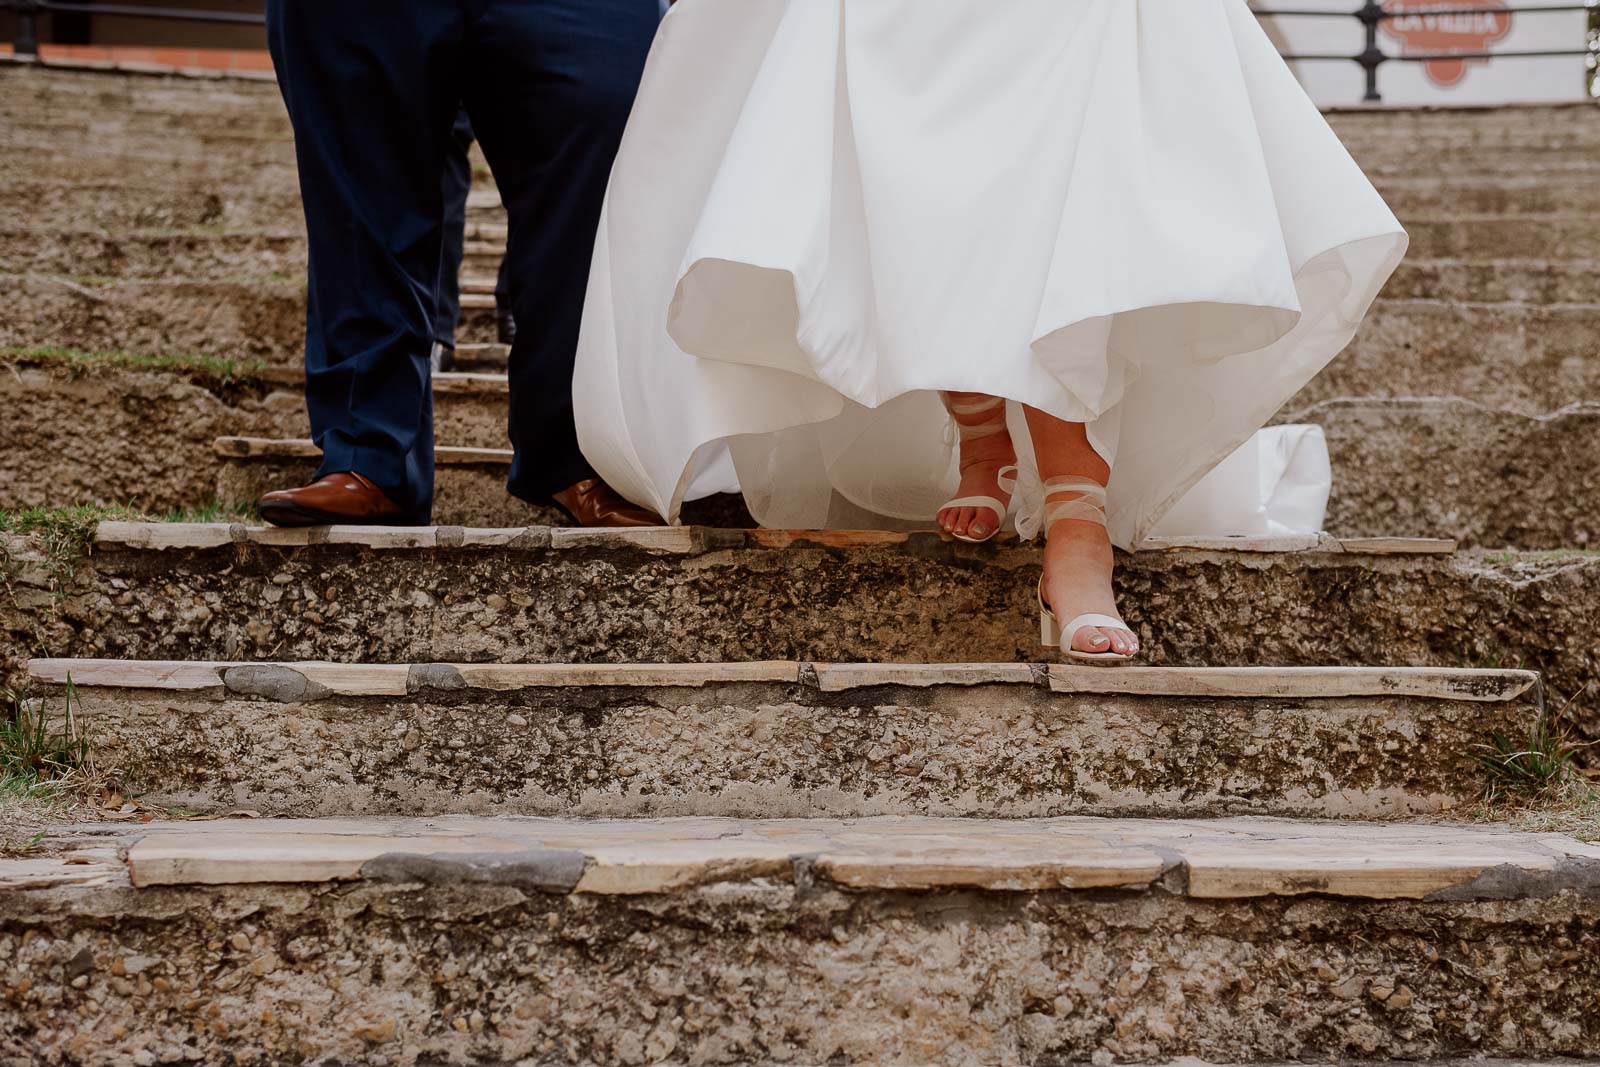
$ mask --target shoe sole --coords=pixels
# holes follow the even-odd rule
[[[426,525],[404,516],[385,518],[366,519],[320,511],[290,504],[261,504],[258,510],[263,521],[281,528],[301,528],[319,526],[344,525],[407,527]]]

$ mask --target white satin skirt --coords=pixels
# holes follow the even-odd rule
[[[1023,467],[1013,517],[1024,536],[1037,532],[1041,490],[1020,405],[1086,424],[1091,442],[1111,465],[1108,516],[1113,541],[1127,548],[1146,537],[1187,491],[1240,446],[1345,346],[1407,247],[1405,232],[1288,71],[1242,0],[682,0],[663,23],[614,173],[593,263],[574,384],[580,444],[599,473],[626,496],[675,520],[683,500],[737,487],[764,526],[823,527],[840,511],[926,524],[958,485],[955,436],[939,390],[1003,396]]]

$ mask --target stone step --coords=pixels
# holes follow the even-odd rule
[[[1286,407],[1294,411],[1328,399],[1356,397],[1458,397],[1491,407],[1532,415],[1548,414],[1578,401],[1600,400],[1600,360],[1595,359],[1595,338],[1600,336],[1600,302],[1561,303],[1563,296],[1582,296],[1586,301],[1600,291],[1595,263],[1550,264],[1517,261],[1488,264],[1416,261],[1402,266],[1386,296],[1378,301],[1353,342]],[[462,370],[505,371],[507,347],[483,342],[459,346],[456,365]],[[1444,285],[1461,294],[1514,298],[1501,302],[1445,301],[1436,296]],[[480,278],[478,283],[492,291],[492,283]]]
[[[299,372],[243,370],[204,365],[140,366],[112,355],[92,360],[0,355],[0,407],[11,414],[0,422],[0,508],[18,509],[85,502],[133,504],[152,514],[204,507],[215,496],[217,475],[214,443],[219,436],[238,434],[274,438],[304,438],[310,434]],[[439,439],[466,447],[505,447],[508,396],[505,375],[454,373],[434,376],[435,432]],[[85,418],[93,419],[95,433],[84,433]]]
[[[0,165],[0,206],[32,226],[60,230],[95,229],[118,231],[155,228],[190,229],[202,227],[297,232],[304,228],[299,191],[292,174],[273,171],[283,179],[262,189],[258,175],[224,176],[191,172],[171,173],[172,168],[157,162],[159,177],[139,179],[122,172],[93,180],[71,170],[50,179],[35,172],[9,173]],[[1380,178],[1380,190],[1395,210],[1415,231],[1457,217],[1493,218],[1555,216],[1582,218],[1600,209],[1600,185],[1590,173],[1575,176],[1490,174],[1486,176],[1423,175]],[[481,181],[468,200],[469,221],[499,228],[483,254],[494,256],[504,246],[505,212],[493,182]]]
[[[123,177],[88,180],[69,177],[33,178],[18,176],[0,180],[0,210],[10,219],[25,219],[30,226],[55,230],[74,230],[86,227],[112,231],[162,229],[191,230],[220,227],[229,230],[289,231],[304,228],[302,203],[298,187],[262,190],[202,181],[131,181]]]
[[[28,225],[0,229],[0,273],[57,275],[115,280],[156,279],[245,279],[284,276],[303,279],[307,270],[304,228],[296,222],[280,229],[219,232],[214,228],[117,231],[42,225],[30,217]],[[1411,254],[1400,275],[1429,260],[1466,260],[1481,267],[1531,265],[1549,272],[1575,267],[1585,272],[1584,284],[1592,280],[1593,261],[1600,257],[1600,239],[1584,218],[1501,216],[1407,221],[1413,241]],[[1456,287],[1450,274],[1433,275],[1434,290],[1418,294],[1390,285],[1386,296],[1424,295],[1440,299],[1590,302],[1594,288],[1575,288],[1573,295],[1544,297],[1539,286],[1524,286],[1525,295],[1480,297],[1478,287]],[[491,293],[504,249],[503,233],[495,244],[474,240],[466,244],[467,266],[462,291]],[[498,225],[472,223],[471,231],[504,230]],[[221,213],[221,200],[211,199],[208,206]]]
[[[249,373],[233,379],[212,368],[87,367],[66,360],[23,359],[0,379],[0,396],[14,403],[15,416],[0,427],[0,505],[14,509],[88,502],[136,505],[152,513],[200,508],[217,498],[247,505],[264,491],[309,477],[317,463],[294,373]],[[1596,493],[1596,404],[1573,405],[1550,416],[1533,416],[1451,400],[1342,399],[1319,402],[1283,415],[1283,420],[1321,423],[1328,434],[1336,471],[1328,528],[1348,536],[1430,536],[1443,532],[1473,546],[1563,549],[1595,544],[1590,502]],[[438,438],[467,452],[443,451],[438,520],[465,526],[516,526],[545,521],[504,494],[506,385],[503,376],[468,372],[441,376],[436,386]],[[228,443],[219,473],[215,441],[242,436],[248,444]],[[81,434],[82,418],[91,410],[101,433]],[[1345,375],[1337,364],[1329,376],[1334,389]],[[742,513],[723,517],[746,525]]]
[[[929,533],[749,531],[695,529],[619,531],[331,528],[314,530],[102,522],[89,553],[66,569],[36,540],[12,542],[14,608],[0,598],[0,684],[20,685],[20,657],[266,659],[399,662],[683,662],[699,660],[1024,661],[1039,657],[1034,596],[1041,560],[1039,546],[1007,539],[972,547]],[[1118,557],[1118,602],[1143,643],[1143,661],[1156,666],[1348,665],[1529,667],[1545,673],[1558,704],[1588,688],[1568,716],[1582,736],[1600,740],[1600,661],[1593,636],[1600,627],[1600,553],[1450,553],[1450,542],[1312,538],[1154,543]]]
[[[1535,215],[1582,215],[1600,209],[1600,189],[1589,172],[1524,175],[1516,172],[1482,175],[1466,175],[1439,170],[1407,176],[1378,176],[1378,190],[1401,218],[1471,215],[1510,216]]]
[[[439,445],[435,450],[437,500],[434,513],[441,522],[463,525],[493,525],[497,524],[471,521],[470,517],[494,515],[508,520],[497,525],[549,524],[559,520],[555,508],[535,508],[508,495],[505,486],[513,454],[509,448],[477,448]],[[322,453],[310,439],[285,439],[228,436],[216,438],[213,449],[219,459],[213,496],[226,504],[251,504],[272,488],[306,484],[314,474]]]
[[[184,79],[136,78],[79,71],[8,69],[3,75],[0,114],[18,124],[48,115],[57,128],[89,132],[168,133],[183,130],[248,130],[272,137],[287,133],[288,123],[274,84],[239,80],[198,82]],[[1531,152],[1600,146],[1600,125],[1592,105],[1539,105],[1502,109],[1430,111],[1426,109],[1336,110],[1328,118],[1345,143],[1358,150],[1417,154],[1508,149]]]
[[[510,449],[440,446],[435,447],[436,477],[435,520],[455,525],[512,526],[560,521],[563,514],[553,507],[534,507],[508,495],[506,485],[513,454]],[[250,505],[271,488],[304,484],[314,475],[322,454],[310,439],[281,439],[228,436],[215,439],[214,450],[221,462],[216,469],[214,499],[231,505]],[[685,520],[741,527],[754,524],[738,498],[714,497],[685,507]],[[492,515],[495,521],[482,521]]]
[[[1462,305],[1566,305],[1587,306],[1600,291],[1600,259],[1591,260],[1418,258],[1407,257],[1384,290],[1386,301],[1425,300],[1440,304],[1450,302],[1458,313],[1473,310]],[[1535,330],[1541,337],[1557,328],[1541,323]],[[1504,313],[1505,309],[1478,307],[1478,313]],[[1532,308],[1516,309],[1522,314],[1538,313]],[[1379,322],[1383,316],[1387,304],[1380,307]]]
[[[0,936],[11,1015],[26,1036],[0,1048],[64,1063],[90,1047],[119,1062],[279,1060],[339,1063],[1032,1063],[1161,1062],[1195,1053],[1221,1062],[1431,1060],[1450,1056],[1587,1057],[1600,1041],[1600,1016],[1582,1008],[1600,996],[1593,952],[1600,851],[1567,837],[1487,828],[1241,819],[1150,822],[1077,818],[1007,822],[938,819],[593,821],[418,818],[385,820],[236,820],[98,828],[73,835],[63,856],[0,861]]]
[[[149,804],[207,811],[244,807],[271,813],[314,816],[474,812],[583,816],[702,815],[763,816],[918,814],[1017,817],[1091,812],[1167,816],[1234,813],[1385,818],[1435,812],[1474,802],[1485,785],[1473,748],[1494,732],[1523,737],[1538,718],[1536,673],[1445,668],[1052,666],[1034,663],[863,664],[786,661],[642,664],[369,664],[55,659],[30,662],[29,680],[48,704],[72,684],[77,719],[95,739],[96,767]]]
[[[1401,218],[1411,239],[1410,259],[1600,259],[1600,235],[1595,231],[1590,214],[1510,214],[1495,212],[1478,214],[1416,214]],[[490,275],[506,248],[506,225],[485,221],[469,224],[464,252],[471,270]]]
[[[456,351],[456,369],[465,372],[488,373],[504,373],[508,366],[510,346],[492,342],[458,344]]]
[[[1335,480],[1326,521],[1329,530],[1348,536],[1424,536],[1444,533],[1466,546],[1566,549],[1600,546],[1600,520],[1593,505],[1600,497],[1600,404],[1575,404],[1544,417],[1486,408],[1460,399],[1350,399],[1325,401],[1289,415],[1284,421],[1317,423],[1326,430]]]
[[[181,114],[193,120],[213,115],[224,121],[236,121],[254,114],[283,116],[281,95],[275,82],[238,78],[192,78],[179,75],[133,75],[72,68],[51,64],[36,67],[6,63],[0,65],[0,97],[9,116],[47,111],[53,116],[69,117],[75,114],[114,122],[114,116],[138,110],[153,115]]]
[[[0,230],[0,273],[57,275],[73,278],[95,278],[110,281],[139,280],[252,280],[272,277],[291,278],[303,284],[306,274],[306,242],[303,227],[274,231],[216,232],[210,229],[177,233],[167,230],[112,233],[101,230],[13,225]]]
[[[90,180],[114,175],[120,167],[134,180],[152,179],[165,173],[223,181],[254,169],[262,172],[255,181],[269,181],[281,188],[297,180],[295,148],[291,137],[264,139],[227,130],[209,131],[181,137],[121,136],[65,131],[47,135],[0,126],[0,157],[5,159],[0,176],[72,177],[73,173]]]
[[[1489,264],[1415,262],[1401,271],[1347,350],[1290,405],[1303,407],[1326,397],[1452,395],[1529,414],[1547,413],[1576,400],[1600,400],[1600,363],[1594,358],[1594,339],[1600,336],[1600,305],[1595,302],[1466,302],[1466,295],[1557,299],[1585,295],[1593,264],[1512,261]],[[33,346],[42,342],[80,349],[143,352],[196,352],[234,360],[261,360],[276,368],[296,368],[301,361],[306,299],[303,280],[264,277],[248,282],[171,282],[167,280],[109,280],[103,277],[0,277],[0,295],[15,312],[0,320],[0,346]],[[494,338],[493,298],[485,293],[466,293],[461,329],[461,369],[505,373],[504,348],[484,345]],[[474,290],[492,287],[485,276],[473,274]],[[1451,291],[1455,299],[1436,299],[1439,290]]]
[[[1290,414],[1285,421],[1315,423],[1324,427],[1333,461],[1333,488],[1326,525],[1335,534],[1352,537],[1447,535],[1467,546],[1566,549],[1600,545],[1600,518],[1591,503],[1600,497],[1600,404],[1576,404],[1548,416],[1529,416],[1451,399],[1356,399],[1326,400]],[[449,525],[496,527],[523,525],[523,511],[507,506],[503,485],[511,457],[509,450],[456,449],[440,451],[435,520]],[[219,438],[216,449],[222,460],[215,495],[225,502],[254,502],[267,488],[309,477],[320,454],[308,440]]]
[[[1534,415],[1554,412],[1573,402],[1600,399],[1600,360],[1595,360],[1596,337],[1600,337],[1600,304],[1474,304],[1427,299],[1380,299],[1350,345],[1287,406],[1292,409],[1327,398],[1367,396],[1454,396],[1492,407]]]
[[[1441,217],[1410,217],[1403,220],[1411,239],[1409,255],[1422,258],[1585,260],[1600,258],[1600,229],[1587,214],[1510,216],[1491,214]]]
[[[1326,118],[1342,140],[1356,152],[1381,149],[1408,150],[1418,155],[1464,151],[1516,150],[1532,154],[1568,148],[1600,148],[1600,107],[1591,101],[1562,104],[1531,104],[1469,109],[1459,108],[1398,107],[1331,109]]]
[[[107,283],[97,278],[0,275],[0,300],[9,310],[0,320],[0,348],[46,344],[85,350],[197,354],[242,361],[262,361],[276,368],[295,368],[302,363],[305,325],[305,289],[303,280],[144,280]],[[464,343],[487,342],[496,338],[493,315],[469,309],[463,316],[457,337]]]

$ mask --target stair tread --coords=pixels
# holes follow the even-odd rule
[[[316,458],[322,456],[322,450],[310,439],[225,436],[216,439],[215,448],[218,455],[230,458]],[[440,465],[481,464],[511,464],[513,450],[439,445],[435,449],[435,461]]]
[[[552,891],[620,895],[680,892],[711,884],[801,880],[855,890],[899,891],[959,888],[982,891],[1142,889],[1158,883],[1170,892],[1202,900],[1318,894],[1379,900],[1449,900],[1532,898],[1600,889],[1600,848],[1563,835],[1445,824],[1384,824],[1245,817],[1214,820],[1067,817],[1010,821],[886,815],[854,819],[583,819],[446,816],[432,818],[271,819],[76,828],[73,846],[90,862],[55,861],[71,871],[50,871],[50,861],[0,861],[0,888],[71,879],[106,882],[123,872],[134,887],[368,881],[445,885],[496,882]]]
[[[1058,694],[1263,699],[1321,699],[1351,697],[1401,697],[1493,703],[1515,700],[1538,682],[1537,672],[1481,668],[1362,666],[1221,667],[1123,666],[1112,669],[1055,663],[833,663],[792,660],[707,663],[476,663],[442,664],[230,661],[159,661],[40,658],[27,663],[31,680],[46,684],[72,683],[78,688],[118,688],[175,691],[214,690],[295,702],[311,690],[324,697],[407,696],[431,690],[495,692],[572,687],[703,687],[722,684],[773,683],[836,692],[882,687],[987,686],[1035,686]]]
[[[802,543],[845,549],[901,544],[927,534],[872,530],[747,530],[737,543],[718,532],[694,526],[599,529],[552,527],[469,528],[448,526],[390,527],[351,525],[299,528],[221,523],[148,522],[112,520],[98,524],[94,542],[101,548],[140,550],[209,549],[230,543],[287,546],[350,545],[381,549],[489,547],[541,549],[567,547],[635,547],[686,554],[738,548],[779,549]],[[1457,549],[1454,540],[1439,538],[1341,538],[1319,535],[1149,538],[1139,546],[1141,551],[1167,552],[1187,550],[1260,554],[1341,553],[1372,555],[1450,555]]]

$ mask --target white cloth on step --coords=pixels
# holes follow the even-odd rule
[[[1260,431],[1208,474],[1156,523],[1150,534],[1151,538],[1310,535],[1322,531],[1332,487],[1332,469],[1324,431],[1317,425],[1276,425]]]

